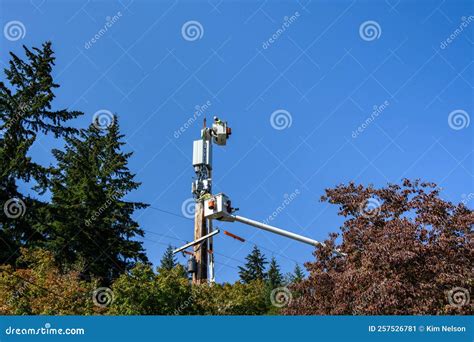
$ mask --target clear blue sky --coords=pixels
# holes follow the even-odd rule
[[[202,116],[176,139],[175,132],[192,116],[196,106],[210,102],[207,118],[217,115],[230,122],[234,132],[227,147],[214,149],[214,191],[228,193],[243,216],[263,221],[282,204],[287,193],[300,192],[271,223],[322,241],[342,224],[336,207],[318,201],[325,188],[352,181],[379,186],[408,177],[434,181],[444,188],[443,197],[454,202],[465,200],[473,208],[473,121],[465,128],[474,113],[473,99],[474,73],[473,53],[474,33],[473,3],[468,1],[290,1],[283,2],[219,1],[168,2],[162,1],[2,1],[0,15],[2,28],[12,21],[21,21],[20,36],[4,32],[1,38],[1,64],[6,65],[9,50],[22,55],[21,45],[36,46],[51,39],[56,55],[55,80],[61,85],[54,105],[82,111],[86,114],[73,124],[85,128],[98,110],[105,109],[118,114],[128,143],[126,149],[135,153],[129,164],[143,185],[128,198],[146,202],[157,208],[180,214],[183,201],[189,198],[193,170],[191,164],[192,141],[199,137]],[[151,261],[158,262],[167,244],[178,245],[193,238],[193,222],[152,209],[137,211],[136,218],[147,232],[144,245]],[[234,222],[221,227],[263,246],[269,258],[274,250],[284,272],[292,271],[296,262],[313,260],[311,247]],[[237,280],[237,269],[252,247],[221,235],[215,241],[217,281]],[[52,162],[50,148],[62,144],[44,136],[31,150],[31,155],[45,165]],[[269,119],[276,110],[285,110],[291,118],[291,127],[274,130]],[[198,21],[198,36],[181,34],[183,25],[190,21]],[[98,32],[106,26],[107,19],[113,22],[102,35]],[[373,115],[373,106],[385,107]],[[368,118],[374,119],[364,128],[360,127]],[[97,33],[99,40],[89,43]]]

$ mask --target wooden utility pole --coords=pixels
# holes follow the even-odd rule
[[[193,284],[207,284],[208,274],[208,255],[207,240],[199,244],[194,247],[194,254],[196,261],[197,266],[196,271],[193,275]],[[204,204],[202,200],[198,200],[195,205],[195,213],[194,236],[194,241],[208,234],[207,229],[206,220],[204,216]]]

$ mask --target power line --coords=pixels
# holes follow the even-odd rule
[[[239,270],[239,268],[234,266],[223,263],[216,261],[215,262],[215,263],[220,265],[223,266],[238,270]]]
[[[142,230],[151,234],[153,234],[159,236],[165,237],[176,240],[185,242],[189,242],[186,240],[181,238],[175,237],[168,235],[157,233],[153,231],[141,228]]]
[[[251,240],[247,239],[246,240],[246,241],[257,246],[262,249],[291,261],[299,265],[303,265],[305,263],[296,260],[283,254],[263,246]],[[177,217],[188,220],[192,221],[194,220],[183,215],[179,214],[152,206],[149,207],[149,208]],[[188,242],[187,240],[169,236],[163,234],[159,234],[148,230],[142,229],[145,231],[149,232],[153,234],[159,235],[177,240],[182,240],[180,241]],[[224,256],[226,255],[221,255]]]
[[[242,264],[246,264],[241,260],[239,260],[235,258],[227,256],[227,255],[217,252],[214,251],[215,254],[218,255],[222,256],[229,259],[237,262]]]
[[[174,246],[170,245],[172,244],[161,242],[162,241],[158,241],[146,238],[143,238],[144,240],[152,242],[158,244],[165,246],[172,246],[174,249]]]
[[[166,210],[158,208],[153,206],[149,206],[150,209],[153,209],[171,215],[184,219],[192,221],[194,220],[191,218],[185,217],[187,216],[182,215]]]
[[[284,255],[280,253],[269,249],[256,243],[251,240],[247,240],[251,243],[273,254],[279,255],[279,256],[294,262],[297,264],[305,264],[294,259]]]

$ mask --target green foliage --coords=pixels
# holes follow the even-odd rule
[[[266,284],[261,280],[257,280],[244,284],[238,282],[231,284],[227,283],[223,284],[203,285],[193,287],[193,302],[196,308],[197,313],[203,315],[261,315],[266,314],[269,310],[267,299],[268,292]]]
[[[40,48],[29,49],[24,47],[27,59],[23,60],[11,52],[11,59],[8,68],[4,69],[8,86],[0,81],[0,117],[3,133],[2,145],[0,157],[2,161],[1,177],[16,177],[26,181],[33,177],[42,185],[46,185],[45,169],[31,160],[26,154],[36,138],[38,133],[53,133],[55,137],[70,135],[78,130],[63,125],[63,123],[82,114],[81,112],[63,110],[51,111],[52,101],[55,96],[53,90],[60,86],[55,84],[51,75],[55,58],[49,41]]]
[[[49,237],[45,244],[46,248],[52,251],[57,259],[64,267],[82,260],[85,265],[83,273],[88,276],[96,276],[109,281],[117,277],[123,272],[132,268],[137,260],[147,261],[141,243],[132,239],[144,234],[132,217],[134,210],[147,207],[145,203],[124,201],[124,196],[141,184],[134,181],[134,176],[127,167],[128,159],[132,154],[121,151],[123,137],[119,132],[118,121],[116,117],[114,123],[103,131],[91,123],[88,129],[81,132],[79,137],[67,137],[65,151],[53,150],[54,155],[58,161],[58,165],[54,170],[52,181],[52,202],[46,211],[47,220],[40,225],[43,232]]]
[[[179,314],[188,314],[193,312],[194,307],[189,301],[192,297],[191,286],[188,281],[183,275],[183,270],[181,264],[171,270],[159,269],[158,273],[154,273],[150,265],[143,264],[139,264],[127,274],[121,275],[114,283],[112,287],[115,299],[111,306],[109,311],[111,314],[128,315],[172,315],[179,311]]]
[[[42,219],[37,210],[46,206],[43,202],[21,194],[17,188],[17,181],[32,182],[35,190],[42,194],[47,188],[49,170],[34,161],[28,154],[29,150],[37,139],[38,134],[52,134],[56,137],[71,135],[78,131],[63,124],[83,113],[63,109],[55,111],[51,110],[54,93],[54,89],[59,87],[53,80],[51,75],[55,60],[50,41],[40,47],[31,49],[24,47],[26,59],[23,59],[12,53],[9,65],[4,71],[6,78],[5,83],[0,81],[0,149],[0,201],[2,205],[12,198],[18,198],[27,212],[22,216],[13,219],[0,210],[0,263],[8,263],[13,264],[19,256],[19,248],[23,246],[33,246],[44,237],[36,231],[34,223]]]
[[[304,279],[305,275],[302,269],[299,265],[300,264],[296,264],[294,271],[290,278],[292,283],[298,283],[302,281]]]
[[[160,268],[161,268],[168,271],[173,269],[173,268],[177,266],[177,262],[176,258],[173,253],[173,247],[169,245],[165,251],[165,252],[160,262]]]
[[[265,257],[258,248],[257,246],[254,246],[252,251],[246,258],[247,261],[244,267],[239,266],[239,273],[241,280],[245,283],[249,283],[255,280],[262,280],[266,279],[267,275],[265,271],[265,265],[269,262],[267,262]]]
[[[270,262],[268,271],[267,276],[267,282],[271,289],[282,286],[284,282],[284,278],[282,274],[281,275],[280,267],[277,263],[275,258],[273,256]]]

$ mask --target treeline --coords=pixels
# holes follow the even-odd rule
[[[302,270],[297,266],[294,274],[282,275],[274,258],[267,270],[264,266],[266,262],[264,255],[255,247],[247,258],[247,263],[241,269],[241,276],[245,273],[245,280],[232,283],[192,286],[184,267],[177,262],[170,246],[166,251],[156,271],[148,263],[138,263],[128,272],[121,274],[107,287],[101,286],[98,279],[84,280],[79,270],[71,269],[66,272],[60,269],[51,252],[38,248],[23,249],[19,260],[26,268],[15,268],[9,265],[0,266],[0,315],[35,315],[39,314],[56,315],[60,314],[75,315],[107,314],[118,315],[260,315],[281,313],[281,308],[291,300],[291,293],[286,286],[295,285],[302,281],[304,277]]]
[[[131,216],[136,209],[144,208],[147,204],[127,201],[123,197],[139,186],[126,165],[131,154],[122,151],[123,137],[120,133],[117,116],[107,118],[95,117],[92,123],[85,129],[72,128],[70,122],[84,113],[64,109],[52,110],[55,89],[59,87],[51,77],[55,59],[50,43],[46,42],[41,48],[28,49],[24,46],[25,60],[12,53],[9,65],[5,70],[6,82],[0,82],[0,116],[2,133],[0,143],[0,181],[2,210],[0,214],[0,263],[21,267],[20,248],[40,248],[50,252],[61,271],[79,267],[81,277],[85,279],[98,278],[104,284],[111,281],[134,266],[137,261],[147,262],[141,243],[133,239],[138,236],[143,236],[143,232]],[[42,135],[50,135],[65,142],[64,148],[50,151],[56,160],[56,165],[47,167],[37,163],[29,153],[31,148]],[[38,199],[47,192],[51,200],[45,201]],[[32,189],[28,192],[20,192],[19,185]],[[104,125],[104,119],[110,120]]]
[[[315,260],[305,264],[308,276],[298,267],[291,276],[282,275],[275,258],[268,261],[256,246],[247,257],[245,265],[238,268],[240,280],[233,284],[192,286],[183,267],[177,264],[169,248],[156,271],[152,268],[137,237],[145,234],[132,217],[135,210],[147,207],[146,203],[126,201],[126,195],[139,187],[127,165],[131,154],[121,150],[124,144],[117,116],[95,118],[86,129],[73,128],[71,121],[81,116],[81,112],[52,108],[56,85],[51,76],[55,58],[49,42],[40,48],[25,49],[25,60],[13,54],[5,73],[6,82],[0,82],[0,185],[0,292],[0,314],[225,314],[256,315],[281,313],[290,315],[387,314],[399,315],[472,314],[474,247],[473,232],[474,214],[466,201],[456,204],[441,198],[439,188],[433,183],[408,180],[378,188],[350,183],[327,189],[321,200],[337,206],[339,215],[344,218],[340,234],[334,233],[314,251]],[[64,147],[50,151],[56,160],[54,166],[41,165],[28,153],[42,134],[64,140]],[[334,253],[337,248],[345,254]]]

